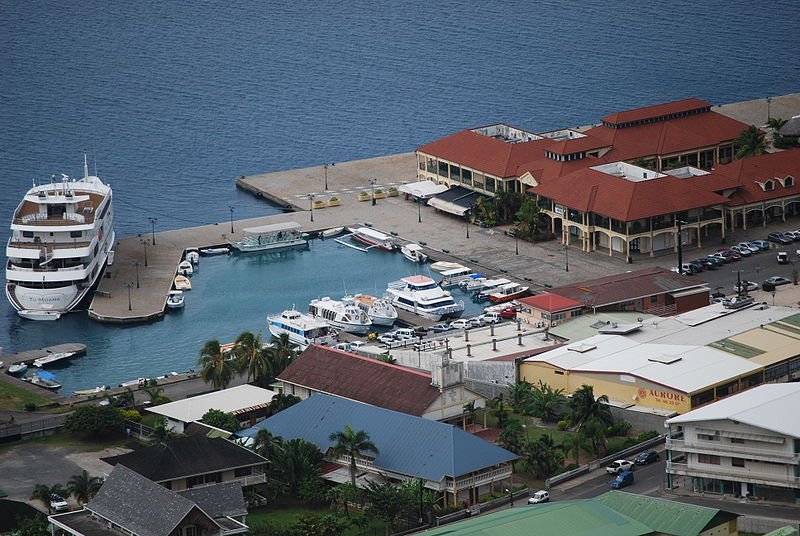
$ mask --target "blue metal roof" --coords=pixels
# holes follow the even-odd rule
[[[238,436],[253,437],[262,427],[286,440],[300,438],[316,444],[324,454],[334,443],[329,438],[331,433],[342,431],[348,424],[355,430],[364,430],[380,451],[373,463],[375,468],[431,481],[442,481],[445,476],[456,477],[514,460],[516,455],[454,426],[336,397],[323,394],[316,394],[302,402],[284,410],[253,427],[237,432]]]

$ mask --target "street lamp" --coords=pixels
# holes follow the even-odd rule
[[[511,507],[513,507],[513,493],[510,489],[506,488],[505,491],[506,492],[509,494],[510,506]]]
[[[154,229],[155,231],[155,224],[157,223],[158,219],[159,218],[149,217],[149,221],[151,225],[152,235],[152,245],[154,246],[156,245],[155,234]]]
[[[376,183],[376,179],[369,179],[368,181],[371,187],[371,191],[372,205],[375,206],[376,204],[376,200],[375,196],[374,189]]]
[[[771,118],[771,102],[772,98],[771,97],[767,97],[766,100],[767,104],[768,118],[767,116],[768,122]]]
[[[135,261],[136,279],[136,288],[138,289],[140,288],[139,271],[139,265],[140,265],[139,261]]]
[[[682,220],[676,220],[678,236],[678,244],[677,242],[678,250],[678,273],[683,276],[683,267],[682,236],[682,230],[681,226],[689,223]]]
[[[335,163],[326,163],[323,165],[324,171],[324,188],[327,192],[328,188],[328,167],[331,166],[331,167],[335,165]]]
[[[569,272],[569,265],[568,258],[569,244],[565,244],[564,246],[565,258],[565,272]]]
[[[465,213],[466,233],[466,238],[468,239],[470,238],[469,231],[470,214],[470,210],[467,210]]]
[[[310,204],[310,221],[314,223],[313,206],[314,198],[315,198],[314,194],[308,193],[308,197]],[[374,203],[374,198],[373,201]]]
[[[515,230],[514,234],[515,246],[515,255],[519,255],[518,240],[518,231]]]
[[[417,200],[418,206],[418,223],[422,223],[421,216],[421,207],[422,203],[421,199],[419,199]]]
[[[144,266],[147,267],[148,265],[148,261],[147,250],[148,240],[144,238],[140,239],[140,243],[144,246]]]
[[[233,215],[235,207],[231,205],[229,206],[230,216],[230,220],[231,234],[235,234],[233,223]]]
[[[125,286],[128,290],[128,310],[130,311],[132,310],[131,293],[131,289],[133,288],[133,284],[132,282],[129,282],[125,283]]]

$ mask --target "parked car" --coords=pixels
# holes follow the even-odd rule
[[[350,343],[350,351],[355,351],[360,348],[366,345],[367,344],[363,341],[354,341]]]
[[[698,264],[702,266],[705,270],[712,269],[716,269],[717,263],[713,261],[710,258],[706,257],[691,261],[692,264]]]
[[[733,259],[724,255],[720,252],[715,252],[717,253],[709,254],[708,257],[714,259],[715,258],[720,260],[724,263],[728,263],[732,261]]]
[[[624,471],[631,471],[634,465],[631,461],[622,459],[624,460],[615,460],[605,468],[607,472],[613,474],[618,474]]]
[[[500,314],[502,318],[515,319],[518,311],[518,307],[513,305],[509,305],[500,310]]]
[[[397,340],[395,338],[391,333],[385,333],[378,336],[377,340],[385,344],[389,345]]]
[[[689,262],[691,268],[695,273],[699,273],[705,270],[706,268],[705,264],[701,262],[698,260],[694,260]]]
[[[761,239],[757,240],[751,241],[751,244],[755,245],[761,249],[762,250],[766,250],[770,249],[771,246],[769,242],[765,240],[759,240]]]
[[[435,333],[442,333],[448,331],[452,329],[450,325],[446,323],[437,323],[432,325],[429,329]]]
[[[498,312],[489,312],[485,313],[479,317],[487,324],[496,324],[502,322],[502,315]]]
[[[69,505],[65,499],[60,496],[56,494],[52,494],[50,497],[50,508],[55,511],[60,512],[69,510]]]
[[[469,321],[466,319],[458,319],[451,322],[450,323],[450,328],[453,329],[464,329],[468,327]]]
[[[717,268],[724,265],[725,264],[725,260],[720,257],[714,256],[715,255],[711,255],[705,258],[713,264],[715,268]]]
[[[738,245],[733,245],[730,249],[744,257],[750,257],[753,253],[750,249],[749,247],[745,247]]]
[[[414,329],[408,328],[399,328],[390,333],[395,337],[393,338],[400,340],[417,338],[417,335]]]
[[[729,248],[723,248],[717,251],[724,256],[730,258],[730,260],[737,261],[742,259],[742,255],[735,251]]]
[[[467,319],[469,329],[470,328],[477,328],[482,327],[485,325],[485,321],[479,316],[480,317],[475,317]]]
[[[787,236],[792,238],[794,242],[795,241],[800,240],[800,231],[785,231],[783,234]]]
[[[770,285],[777,286],[789,284],[793,281],[785,277],[779,276],[773,276],[768,278],[763,282]]]
[[[351,349],[351,344],[346,342],[341,342],[332,347],[335,349],[345,351],[350,351]]]
[[[549,502],[550,498],[549,492],[544,490],[539,490],[530,496],[528,500],[528,504],[536,504]]]
[[[789,255],[787,252],[778,252],[776,257],[777,259],[778,264],[787,264],[790,262]]]
[[[619,489],[627,486],[633,484],[634,480],[634,473],[630,471],[624,471],[619,473],[615,479],[611,483],[612,489]]]
[[[769,234],[767,238],[771,242],[785,245],[793,242],[793,238],[790,238],[782,233],[774,232]]]
[[[762,248],[751,242],[742,242],[738,244],[739,247],[748,249],[754,254],[761,252]]]
[[[646,465],[660,460],[660,454],[653,450],[643,452],[638,455],[634,458],[634,463],[638,465]]]
[[[734,292],[749,291],[747,292],[758,290],[759,286],[758,284],[747,280],[743,280],[740,282],[738,282],[733,285]]]

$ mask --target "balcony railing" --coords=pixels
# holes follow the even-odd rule
[[[464,489],[471,488],[490,483],[490,482],[504,479],[510,477],[512,471],[510,466],[491,470],[481,474],[455,481],[455,485],[454,486],[451,480],[447,485],[447,490],[452,491],[455,489]]]
[[[674,450],[683,452],[704,453],[708,453],[740,458],[749,455],[769,458],[769,460],[775,460],[784,461],[788,463],[800,463],[800,454],[796,453],[788,453],[784,451],[746,446],[738,443],[737,444],[723,443],[714,441],[696,442],[688,442],[678,439],[667,439],[666,446],[668,450]]]
[[[46,214],[35,213],[23,216],[21,219],[15,219],[15,223],[30,224],[37,224],[41,223],[49,225],[67,225],[82,224],[86,223],[86,219],[82,214],[66,213],[59,218],[50,216]]]
[[[784,474],[772,474],[766,473],[762,470],[749,470],[745,468],[739,468],[728,466],[719,466],[703,464],[690,467],[685,463],[671,462],[667,461],[667,473],[703,478],[713,478],[729,480],[736,480],[759,484],[797,487],[800,486],[800,477],[795,477]]]

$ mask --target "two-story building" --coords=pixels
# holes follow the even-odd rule
[[[762,385],[668,420],[667,461],[668,487],[678,486],[682,477],[689,480],[691,488],[697,493],[712,493],[800,503],[800,419],[795,417],[796,408],[800,405],[800,383]]]

